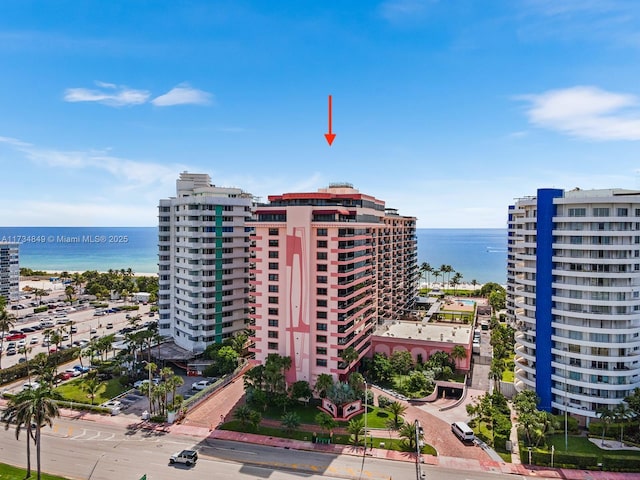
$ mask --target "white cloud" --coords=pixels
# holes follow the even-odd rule
[[[125,159],[109,155],[104,151],[64,151],[38,147],[19,140],[6,137],[0,137],[0,142],[9,145],[15,150],[21,152],[30,161],[38,165],[43,165],[48,167],[72,169],[83,169],[90,168],[107,172],[121,182],[126,182],[121,186],[125,187],[134,188],[160,183],[174,182],[177,177],[177,172],[185,169],[185,165],[173,165],[169,166],[151,162],[142,162]]]
[[[430,5],[436,3],[438,0],[385,0],[379,7],[379,14],[384,18],[390,21],[394,21],[404,19],[410,19],[425,12]]]
[[[609,92],[592,86],[578,86],[565,89],[552,90],[538,94],[520,96],[516,98],[527,101],[530,105],[526,111],[529,121],[536,126],[558,131],[572,136],[594,140],[640,140],[640,109],[637,108],[638,98],[634,95]]]
[[[212,103],[212,95],[207,92],[190,87],[188,84],[182,84],[172,89],[168,92],[155,98],[150,102],[159,107],[191,104],[194,105],[208,105]]]
[[[129,88],[125,86],[120,86],[110,83],[95,81],[96,85],[102,89],[70,88],[65,91],[64,100],[68,102],[96,102],[110,106],[114,106],[118,107],[122,106],[143,104],[147,102],[151,94],[145,90],[138,90]]]

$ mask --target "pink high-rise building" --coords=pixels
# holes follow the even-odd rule
[[[399,216],[395,210],[386,209],[383,201],[361,193],[348,184],[337,184],[313,193],[290,193],[268,197],[269,203],[257,207],[250,267],[250,314],[255,332],[254,354],[257,361],[263,362],[271,352],[292,358],[288,381],[305,380],[313,384],[320,373],[328,373],[335,377],[345,376],[357,361],[346,364],[341,355],[346,348],[353,347],[361,359],[370,348],[370,338],[378,322],[399,318],[411,310],[417,291],[417,263],[416,218]]]

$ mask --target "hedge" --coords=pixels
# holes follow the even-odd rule
[[[19,363],[10,367],[0,370],[0,386],[28,376],[28,369],[33,369],[35,361],[32,359],[24,363]],[[48,355],[47,364],[53,366],[73,360],[79,356],[80,347],[74,347],[68,349],[56,352]]]
[[[605,454],[602,456],[603,460],[603,468],[609,471],[640,471],[640,458],[633,456],[623,456],[617,455]]]
[[[598,465],[598,457],[593,454],[588,454],[573,452],[554,452],[554,467],[558,467],[584,469],[595,469]],[[551,466],[551,452],[547,451],[542,451],[533,447],[531,454],[532,464],[543,466]],[[522,463],[528,463],[529,459],[529,453],[528,448],[524,446],[520,448],[520,455]]]

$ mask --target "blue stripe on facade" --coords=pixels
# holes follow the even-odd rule
[[[536,323],[536,393],[540,400],[538,408],[545,411],[551,411],[552,395],[552,365],[552,340],[552,285],[553,277],[552,273],[553,265],[552,259],[553,251],[553,218],[556,213],[556,208],[553,202],[554,198],[563,197],[563,190],[555,189],[539,189],[537,195],[537,233],[536,256],[536,311],[535,315]]]

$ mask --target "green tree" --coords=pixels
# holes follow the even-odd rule
[[[408,451],[415,452],[416,450],[416,426],[414,422],[405,422],[402,426],[399,431],[399,436],[404,440],[405,446]]]
[[[81,385],[82,390],[87,393],[91,400],[91,405],[94,405],[95,397],[98,393],[104,384],[98,379],[96,374],[91,375],[87,375]],[[97,372],[95,370],[89,373]]]
[[[234,414],[234,418],[240,421],[240,422],[244,427],[250,420],[252,410],[246,405],[242,405],[235,410]]]
[[[604,438],[605,438],[608,425],[615,419],[615,413],[608,408],[604,407],[597,410],[597,414],[598,414],[601,422],[603,423],[602,428],[602,438],[601,440],[603,446],[604,444]]]
[[[396,351],[391,355],[390,360],[391,367],[393,371],[399,374],[404,375],[408,374],[412,369],[414,365],[413,357],[410,352],[405,350],[403,351]]]
[[[506,292],[503,290],[495,290],[489,294],[489,303],[495,312],[504,309],[506,304]]]
[[[351,365],[354,362],[359,359],[359,355],[357,351],[353,346],[349,346],[342,351],[341,356],[342,359],[345,364],[344,368],[348,369]]]
[[[75,292],[74,288],[70,285],[65,288],[65,296],[67,297],[67,301],[70,302],[74,301],[73,300],[73,296]]]
[[[459,361],[460,361],[467,358],[467,353],[465,349],[462,345],[456,345],[449,354],[451,358],[455,363],[457,369],[459,365]]]
[[[255,431],[257,431],[260,423],[261,423],[262,419],[262,415],[258,411],[252,410],[250,413],[249,417],[249,421]]]
[[[433,268],[429,263],[425,262],[423,262],[420,267],[420,272],[423,277],[423,279],[425,274],[427,275],[426,284],[429,289],[430,286],[430,275],[432,271],[433,273]]]
[[[456,272],[451,280],[451,285],[453,285],[454,289],[454,297],[457,293],[457,286],[460,285],[460,284],[463,277],[462,273]]]
[[[238,360],[239,356],[237,351],[233,347],[229,346],[224,346],[218,350],[216,357],[216,364],[219,375],[225,375],[233,372],[238,365]]]
[[[37,388],[23,391],[9,400],[7,407],[3,415],[6,430],[12,422],[16,424],[16,439],[19,439],[20,429],[25,427],[27,435],[27,477],[30,477],[30,443],[33,439],[36,449],[37,480],[41,480],[41,430],[45,425],[51,427],[53,418],[60,416],[58,407],[54,400],[56,394],[45,384]]]
[[[299,415],[295,412],[289,412],[284,414],[281,418],[282,425],[285,431],[289,433],[293,432],[299,427],[301,423]]]
[[[390,412],[393,416],[393,422],[396,428],[398,428],[401,422],[401,416],[407,411],[407,407],[400,403],[396,401],[389,404],[385,409]]]
[[[323,373],[318,375],[314,388],[317,394],[322,398],[326,397],[327,393],[333,386],[334,382],[333,377],[329,374]]]
[[[364,428],[364,419],[361,415],[361,417],[350,420],[347,426],[347,432],[353,436],[353,441],[354,445],[359,445],[359,438],[365,433]]]
[[[410,392],[418,393],[428,388],[429,383],[423,372],[418,370],[414,370],[409,373],[409,378],[408,387]]]
[[[296,400],[303,399],[306,403],[312,397],[313,393],[307,381],[301,380],[302,381],[297,381],[292,384],[290,388],[290,392],[291,398]]]
[[[14,327],[16,321],[16,317],[12,314],[6,311],[6,302],[4,297],[0,296],[0,334],[1,332],[0,341],[0,361],[4,350],[4,342],[5,334],[9,331]]]
[[[319,412],[315,417],[315,422],[324,432],[324,430],[328,431],[331,436],[334,430],[338,425],[336,420],[331,416],[325,412]]]

